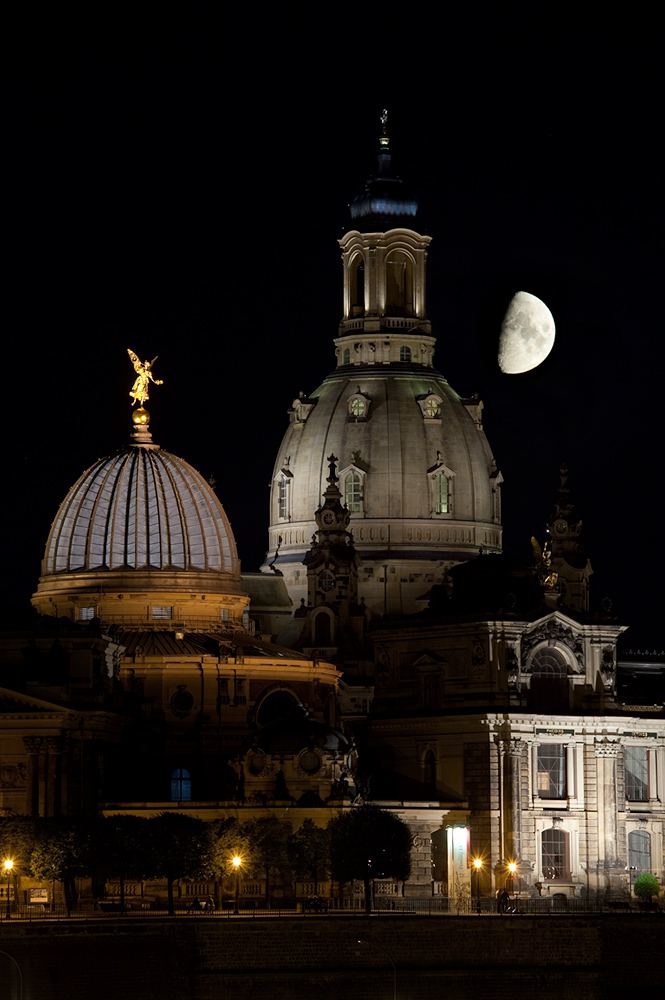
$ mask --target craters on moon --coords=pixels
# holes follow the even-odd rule
[[[499,340],[497,361],[502,373],[515,374],[531,370],[543,362],[551,352],[555,338],[555,326],[553,317],[549,309],[542,300],[528,292],[519,291],[513,297],[508,306],[502,322]]]

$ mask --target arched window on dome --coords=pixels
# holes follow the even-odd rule
[[[395,316],[414,316],[413,287],[413,260],[404,250],[396,250],[387,257],[385,265],[386,277],[386,313]]]
[[[448,479],[443,472],[436,474],[433,478],[434,506],[434,512],[437,514],[449,513],[449,484]]]
[[[171,801],[178,802],[191,801],[192,794],[191,783],[191,776],[189,772],[181,767],[172,772],[171,779]]]
[[[358,388],[357,392],[350,396],[347,401],[348,411],[348,417],[349,421],[354,422],[364,421],[368,419],[371,402],[370,398],[366,395]]]
[[[407,346],[402,346],[400,349],[400,353],[399,360],[402,362],[410,362],[412,357],[411,348]]]
[[[363,316],[365,311],[365,268],[364,259],[361,254],[356,254],[350,264],[349,271],[350,317]]]
[[[345,348],[343,354],[343,364],[346,365],[350,364],[350,350],[349,348]]]

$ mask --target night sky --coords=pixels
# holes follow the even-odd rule
[[[342,271],[337,240],[345,231],[348,204],[375,167],[380,111],[387,106],[394,167],[419,197],[418,227],[433,237],[428,268],[428,310],[438,342],[434,363],[463,397],[478,391],[485,404],[485,429],[504,478],[504,544],[513,555],[529,560],[531,534],[541,538],[556,495],[559,465],[566,462],[592,565],[592,604],[609,595],[621,622],[630,626],[624,648],[663,649],[659,518],[664,486],[659,408],[662,372],[662,76],[651,41],[655,28],[629,16],[612,26],[527,24],[497,12],[489,23],[475,7],[465,16],[447,13],[445,26],[378,27],[352,9],[289,6],[267,13],[169,24],[46,25],[10,36],[4,93],[5,356],[4,383],[3,601],[24,608],[36,586],[48,528],[65,493],[86,467],[129,440],[132,372],[126,349],[157,360],[154,374],[165,381],[148,402],[155,441],[218,480],[218,493],[230,518],[245,571],[259,569],[267,539],[268,487],[288,408],[298,391],[312,392],[334,365],[333,343],[342,309]],[[558,327],[554,353],[540,370],[525,376],[501,376],[484,354],[488,316],[517,290],[531,291],[548,303]]]

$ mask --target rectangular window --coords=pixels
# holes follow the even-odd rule
[[[649,779],[648,750],[644,747],[626,747],[624,753],[626,799],[630,801],[649,801]]]
[[[170,606],[152,606],[152,617],[156,620],[171,620],[173,616],[173,608]]]
[[[560,829],[553,828],[542,832],[542,855],[543,877],[548,880],[567,880],[569,876],[568,847],[568,834]]]
[[[278,516],[281,518],[286,518],[288,514],[288,481],[285,479],[281,479],[279,483],[278,492]]]
[[[538,747],[537,756],[537,788],[539,797],[545,799],[564,799],[567,794],[566,767],[566,746],[562,744],[543,744]]]
[[[88,621],[92,620],[94,616],[95,610],[94,606],[90,607],[78,607],[78,621]]]

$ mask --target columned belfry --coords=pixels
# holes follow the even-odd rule
[[[313,516],[325,487],[328,455],[336,455],[340,503],[349,511],[355,546],[362,563],[357,590],[372,615],[413,613],[424,608],[433,584],[450,584],[449,569],[483,552],[500,553],[502,541],[500,489],[502,480],[482,427],[482,403],[477,396],[462,399],[433,364],[435,342],[426,310],[426,270],[430,238],[415,229],[419,203],[393,169],[385,111],[383,115],[377,168],[349,207],[349,229],[341,240],[343,279],[343,313],[335,340],[335,368],[313,393],[300,392],[289,411],[289,425],[276,460],[272,483],[268,556],[263,569],[280,571],[295,607],[309,597],[303,564],[316,523]]]

